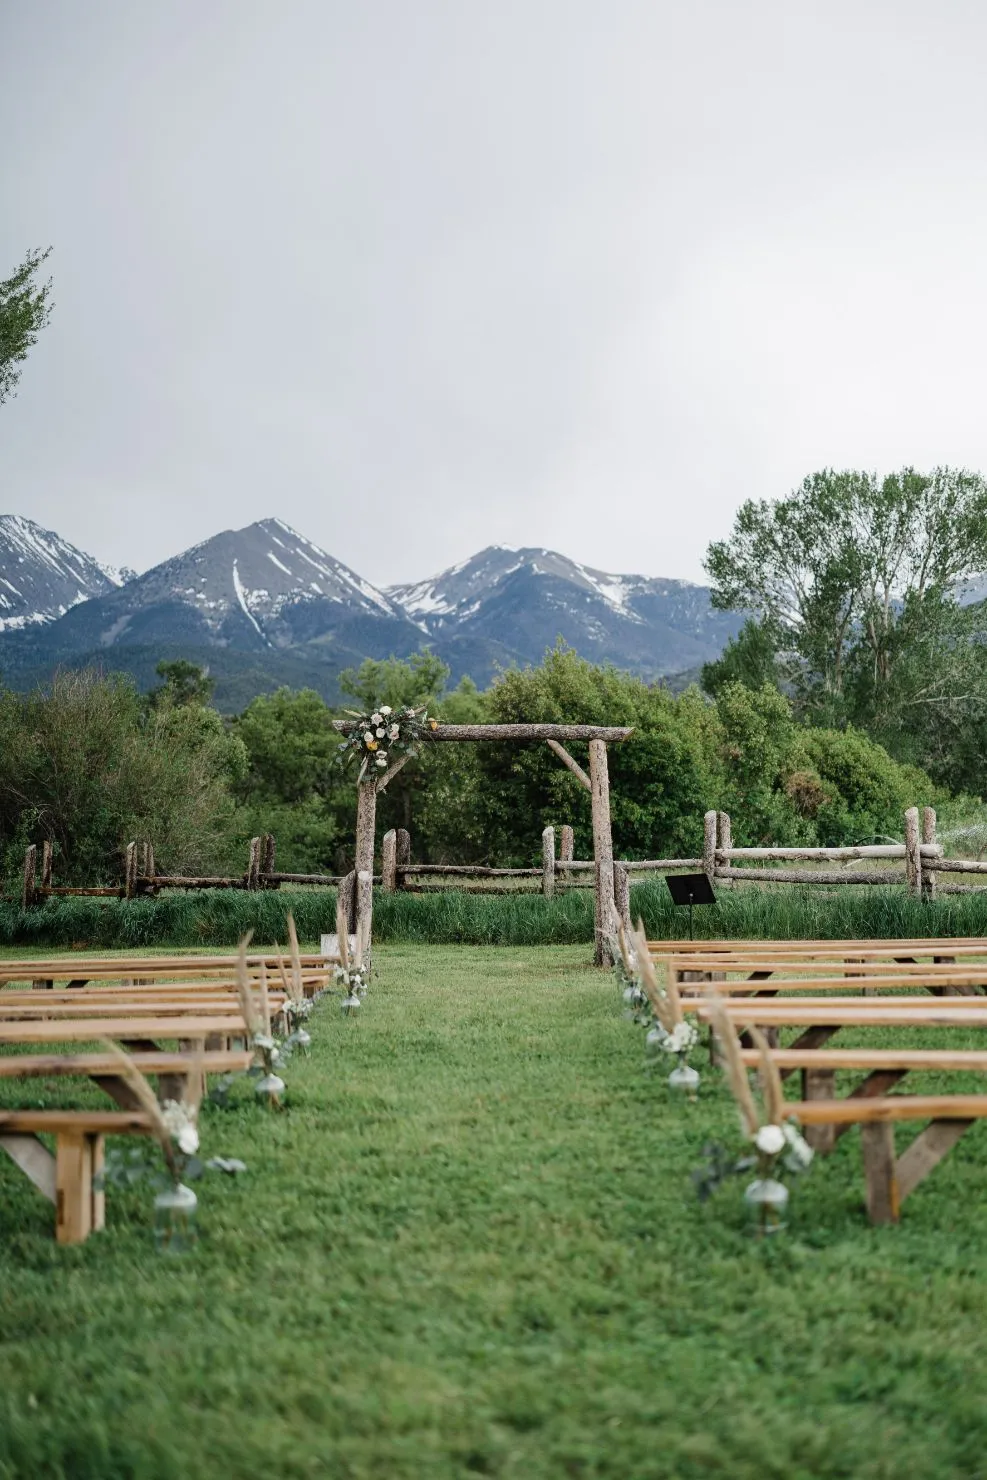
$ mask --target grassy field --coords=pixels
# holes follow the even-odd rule
[[[0,943],[1,947],[115,949],[184,948],[233,946],[248,928],[258,945],[285,942],[287,912],[293,912],[301,933],[310,941],[335,928],[334,890],[287,889],[261,892],[207,891],[128,901],[67,898],[25,912],[11,900],[0,901]],[[773,886],[721,889],[717,905],[695,910],[696,935],[711,938],[852,938],[987,934],[987,894],[944,896],[932,902],[914,899],[901,888],[861,886],[840,888]],[[452,889],[431,895],[375,895],[374,938],[379,942],[522,946],[590,943],[593,931],[593,893],[581,889],[546,900],[537,894],[514,894],[492,897]],[[675,938],[688,932],[687,913],[674,907],[663,880],[652,879],[631,889],[632,914],[643,918],[651,938]]]
[[[851,1134],[794,1189],[791,1229],[773,1246],[747,1238],[736,1185],[700,1207],[688,1181],[707,1138],[736,1136],[736,1117],[723,1087],[707,1068],[699,1105],[673,1107],[642,1067],[641,1032],[623,1018],[614,981],[588,967],[586,948],[476,949],[393,946],[379,950],[380,976],[359,1016],[344,1020],[331,999],[317,1008],[313,1057],[290,1066],[290,1108],[272,1117],[249,1103],[204,1115],[204,1152],[242,1156],[250,1170],[240,1180],[201,1183],[201,1246],[186,1260],[162,1260],[151,1252],[148,1192],[110,1193],[107,1231],[74,1250],[54,1246],[51,1210],[9,1164],[0,1164],[0,1477],[4,1480],[213,1480],[276,1476],[411,1480],[477,1476],[694,1480],[846,1477],[944,1480],[987,1476],[987,1267],[981,1210],[987,1127],[978,1124],[908,1203],[900,1227],[875,1231],[862,1216],[859,1135]],[[98,1093],[61,1080],[0,1087],[0,1103],[69,1103]]]

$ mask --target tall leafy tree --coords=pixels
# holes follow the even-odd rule
[[[39,271],[51,252],[50,247],[44,251],[30,250],[22,263],[9,278],[0,282],[0,404],[15,394],[21,371],[20,366],[35,343],[39,333],[48,323],[53,305],[51,299],[51,280],[40,282]]]
[[[927,474],[908,468],[880,479],[872,473],[827,470],[810,476],[786,500],[747,502],[739,509],[730,538],[710,544],[706,558],[714,606],[751,612],[762,634],[775,634],[783,671],[805,715],[824,722],[855,722],[891,732],[900,725],[901,708],[910,691],[925,688],[928,704],[951,701],[941,682],[946,670],[918,675],[917,656],[951,650],[957,662],[965,656],[957,643],[959,594],[964,579],[987,567],[987,485],[979,474],[944,467]],[[959,690],[966,688],[970,675],[965,671]]]

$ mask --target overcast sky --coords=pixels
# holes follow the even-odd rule
[[[277,514],[378,584],[423,577],[491,543],[546,545],[604,569],[700,579],[702,554],[745,497],[780,497],[818,466],[987,465],[983,357],[987,334],[987,9],[982,0],[668,0],[0,0],[0,277],[32,246],[54,245],[55,315],[24,369],[18,397],[0,409],[0,511],[27,514],[106,560],[142,569],[219,530]]]

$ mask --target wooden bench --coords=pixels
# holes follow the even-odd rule
[[[987,938],[959,937],[845,940],[705,940],[648,941],[649,953],[656,958],[674,956],[711,956],[748,955],[829,959],[884,960],[932,958],[942,956],[987,958]]]
[[[129,985],[152,983],[168,978],[224,978],[229,982],[233,981],[236,956],[222,955],[197,957],[193,955],[168,957],[56,957],[27,960],[0,960],[0,991],[11,982],[31,982],[35,989],[51,989],[57,980],[77,989],[93,981],[120,981]],[[307,953],[301,957],[303,984],[308,995],[331,985],[332,970],[338,959]],[[275,955],[248,955],[248,969],[253,977],[258,976],[262,962],[270,977],[277,979],[278,965]]]
[[[872,1223],[882,1224],[899,1221],[901,1205],[977,1120],[987,1116],[987,1095],[956,1095],[924,1096],[895,1095],[865,1099],[842,1099],[793,1102],[787,1107],[803,1127],[861,1125],[867,1211]],[[895,1153],[894,1122],[926,1119],[929,1123],[900,1156]]]
[[[801,1072],[803,1102],[836,1099],[835,1080],[837,1071],[864,1071],[864,1076],[847,1094],[849,1101],[884,1096],[910,1072],[922,1071],[987,1073],[987,1050],[955,1049],[862,1048],[802,1049],[772,1049],[772,1058],[782,1079]],[[820,1153],[828,1153],[850,1125],[834,1123],[810,1127],[805,1133],[811,1146]],[[741,1057],[748,1068],[757,1068],[760,1056],[755,1049],[741,1049]]]
[[[153,1133],[149,1115],[132,1111],[44,1111],[0,1110],[0,1146],[44,1196],[55,1205],[55,1235],[60,1244],[82,1243],[91,1232],[103,1228],[105,1221],[104,1193],[94,1189],[93,1180],[104,1166],[104,1137],[108,1135],[147,1135]],[[55,1136],[56,1148],[54,1156],[39,1139],[41,1133]]]

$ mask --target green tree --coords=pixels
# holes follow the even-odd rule
[[[52,251],[50,247],[44,251],[30,250],[23,262],[8,279],[0,282],[0,404],[15,394],[21,373],[20,366],[35,343],[40,332],[48,323],[52,309],[50,279],[43,283],[38,280],[39,270]]]
[[[364,660],[358,669],[344,669],[338,679],[340,692],[356,701],[364,714],[376,709],[383,703],[395,708],[406,706],[434,705],[444,690],[450,674],[449,668],[429,650],[412,653],[407,659]]]
[[[978,474],[943,467],[926,475],[908,468],[879,480],[873,473],[824,471],[810,476],[790,497],[772,503],[747,501],[738,512],[730,538],[710,544],[706,560],[714,606],[747,611],[778,636],[779,648],[788,658],[787,672],[803,713],[823,721],[868,723],[897,704],[894,687],[903,659],[956,603],[959,582],[987,566],[987,486]]]
[[[0,689],[0,828],[8,878],[17,871],[25,844],[47,838],[55,845],[56,866],[63,879],[80,885],[115,882],[121,873],[121,851],[131,839],[150,839],[163,866],[178,873],[226,867],[236,830],[231,789],[246,763],[243,749],[214,711],[203,709],[149,711],[129,680],[89,670],[59,673],[47,687],[25,695]]]
[[[750,689],[759,689],[767,684],[779,689],[784,681],[783,667],[779,661],[779,653],[782,643],[781,631],[772,620],[748,618],[736,637],[730,639],[720,657],[703,665],[701,672],[701,685],[705,692],[715,697],[727,683],[740,683]]]
[[[332,712],[315,690],[295,691],[282,687],[273,694],[260,696],[234,721],[233,730],[246,749],[247,771],[237,788],[241,829],[246,836],[269,831],[276,836],[279,866],[290,872],[330,872],[344,869],[352,838],[355,791],[353,777],[343,772],[339,763],[340,736],[332,729]]]
[[[163,660],[156,665],[156,673],[164,682],[148,691],[148,701],[152,708],[184,707],[190,705],[201,706],[210,705],[215,687],[215,680],[209,677],[204,669],[186,660]]]

